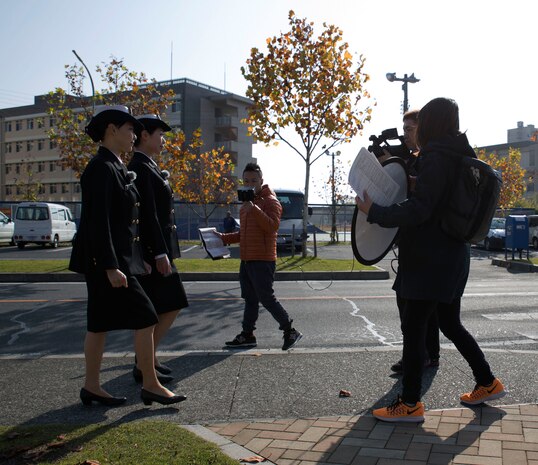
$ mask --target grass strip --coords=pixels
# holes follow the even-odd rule
[[[222,453],[216,445],[205,440],[177,425],[169,422],[150,420],[141,420],[121,424],[63,425],[18,426],[14,427],[0,426],[0,462],[15,465],[29,464],[42,465],[54,463],[56,465],[78,465],[95,463],[104,464],[167,465],[237,465],[237,461]]]
[[[371,270],[375,267],[365,266],[351,259],[323,259],[311,257],[303,258],[299,256],[294,258],[290,257],[277,258],[276,271],[352,271]],[[69,272],[68,267],[69,260],[65,259],[31,260],[24,260],[2,259],[0,262],[0,273],[60,273]],[[177,267],[180,272],[238,272],[240,263],[240,259],[225,259],[221,260],[201,259],[184,259],[182,258],[175,261]]]

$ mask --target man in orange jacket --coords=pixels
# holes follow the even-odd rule
[[[215,232],[225,244],[240,243],[240,256],[241,260],[239,276],[242,296],[245,301],[244,315],[242,325],[242,332],[231,341],[226,342],[227,347],[255,347],[257,343],[254,332],[259,313],[259,304],[262,304],[279,324],[279,329],[284,332],[282,350],[287,350],[293,347],[301,338],[302,334],[291,326],[293,322],[274,294],[273,285],[277,254],[277,235],[282,211],[282,207],[275,194],[263,181],[262,172],[258,164],[248,163],[243,172],[243,186],[254,189],[254,199],[250,201],[244,201],[240,211],[240,231],[226,234]]]

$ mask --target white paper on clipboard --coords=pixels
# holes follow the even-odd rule
[[[382,166],[374,155],[363,147],[359,152],[353,163],[349,173],[348,182],[359,197],[363,196],[365,190],[374,203],[381,206],[387,206],[393,204],[399,190],[399,185],[388,173]]]

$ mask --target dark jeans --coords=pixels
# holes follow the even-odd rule
[[[424,357],[424,350],[428,321],[431,314],[437,312],[440,330],[453,343],[472,369],[476,382],[481,385],[488,385],[493,381],[494,377],[482,351],[473,337],[463,326],[460,319],[461,298],[457,298],[451,304],[445,304],[434,301],[410,300],[402,299],[404,307],[402,327],[403,335],[403,377],[402,382],[403,386],[402,399],[406,402],[413,403],[419,401],[421,397],[421,385]]]
[[[440,357],[439,323],[438,320],[437,312],[433,311],[430,316],[427,322],[424,359],[434,360],[438,360]],[[403,326],[403,313],[405,306],[405,300],[400,298],[397,294],[396,298],[401,322]],[[402,332],[403,334],[403,327]]]
[[[270,313],[279,324],[281,330],[287,329],[291,326],[289,315],[276,298],[274,294],[273,286],[275,269],[275,262],[271,261],[241,261],[239,274],[239,278],[241,287],[241,296],[245,299],[244,315],[242,325],[244,332],[249,333],[256,329],[255,325],[259,314],[259,304],[261,303]]]

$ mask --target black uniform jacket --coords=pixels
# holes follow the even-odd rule
[[[451,238],[442,231],[440,221],[448,201],[449,190],[452,188],[457,166],[453,156],[445,154],[448,152],[454,155],[476,157],[464,134],[454,137],[448,137],[430,144],[421,150],[417,166],[418,173],[415,190],[411,197],[400,203],[385,207],[373,204],[368,215],[368,221],[386,227],[400,227],[398,265],[398,272],[393,288],[404,299],[430,300],[447,303],[462,296],[469,272],[470,250],[469,244]]]
[[[146,274],[139,234],[139,218],[140,196],[124,164],[108,149],[100,147],[96,155],[88,164],[81,177],[82,202],[80,223],[74,243],[69,268],[73,271],[83,273],[99,272],[109,269],[118,269],[128,275]]]
[[[156,256],[167,253],[169,260],[180,257],[180,252],[177,235],[174,212],[173,191],[165,174],[158,167],[154,161],[142,152],[135,152],[129,165],[129,169],[137,173],[137,177],[135,183],[141,196],[141,235],[146,261],[153,261]]]

